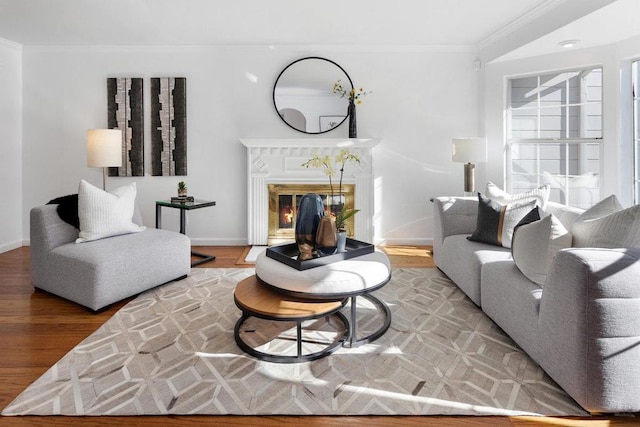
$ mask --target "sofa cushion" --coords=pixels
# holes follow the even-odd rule
[[[471,240],[509,248],[511,247],[511,241],[514,228],[526,214],[530,212],[537,202],[535,199],[528,202],[518,203],[503,205],[486,197],[480,193],[478,193],[479,202],[476,229],[468,239]]]
[[[499,326],[522,348],[535,359],[540,352],[540,338],[538,334],[539,312],[543,289],[523,276],[513,261],[505,260],[486,264],[483,268],[481,273],[482,289],[481,301],[483,311]]]
[[[514,261],[519,270],[530,280],[538,285],[543,286],[552,261],[559,249],[571,247],[572,239],[571,235],[557,218],[552,213],[541,219],[527,224],[520,224],[515,228],[511,248]]]
[[[485,192],[488,197],[502,204],[506,204],[520,202],[527,202],[532,200],[536,200],[538,205],[545,210],[550,194],[550,186],[546,185],[523,192],[515,194],[511,194],[505,191],[490,181],[486,185],[486,190]]]
[[[577,218],[571,230],[574,237],[573,247],[620,248],[626,248],[640,246],[640,205],[636,205],[626,209],[622,208],[616,197],[612,195],[590,208]]]
[[[453,235],[445,238],[439,251],[441,261],[438,266],[476,305],[481,306],[481,287],[480,276],[484,265],[498,261],[512,260],[511,254],[509,249],[468,240],[466,235]]]
[[[132,220],[135,208],[136,184],[132,183],[118,188],[109,193],[94,186],[81,179],[78,194],[78,214],[80,226],[80,232],[76,243],[87,242],[113,236],[143,231],[146,227],[135,224]]]
[[[70,243],[61,245],[51,250],[45,261],[46,268],[33,284],[37,287],[95,310],[122,299],[188,274],[190,270],[190,240],[187,236],[173,231],[150,228],[142,232],[102,239],[81,244]]]

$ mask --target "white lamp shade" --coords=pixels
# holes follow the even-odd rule
[[[464,138],[452,138],[452,162],[471,163],[487,162],[487,149],[486,138],[476,137],[468,137]]]
[[[116,129],[91,129],[87,131],[87,165],[90,167],[118,167],[122,166],[122,134],[120,130]]]

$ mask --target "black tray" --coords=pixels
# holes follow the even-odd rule
[[[301,271],[353,258],[374,252],[374,245],[353,239],[346,238],[346,252],[337,253],[332,255],[322,256],[318,256],[311,259],[302,261],[298,260],[299,251],[296,243],[286,244],[269,247],[266,251],[266,256],[276,260]]]

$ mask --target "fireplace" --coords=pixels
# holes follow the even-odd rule
[[[314,192],[321,194],[328,194],[328,180],[321,169],[307,168],[301,165],[315,154],[335,156],[344,148],[348,148],[360,157],[360,164],[349,163],[345,169],[342,187],[351,189],[345,193],[346,199],[353,198],[353,207],[361,211],[352,218],[351,235],[358,240],[373,243],[374,233],[373,221],[374,213],[374,197],[373,148],[382,141],[378,139],[325,139],[307,138],[305,139],[240,139],[241,143],[247,148],[247,178],[248,236],[247,243],[251,245],[268,245],[270,240],[270,221],[270,204],[269,185],[290,185],[304,188],[303,193]],[[284,223],[293,212],[283,212]],[[295,203],[292,196],[299,193],[292,193],[291,203]],[[337,183],[334,183],[334,190],[337,191]],[[280,234],[286,232],[280,229]]]
[[[354,209],[354,195],[355,185],[347,184],[342,186],[342,193],[338,195],[338,187],[334,187],[333,204],[329,206],[331,199],[331,189],[329,185],[313,184],[288,184],[268,184],[269,198],[269,223],[268,244],[272,245],[294,240],[295,236],[295,220],[297,216],[297,207],[303,195],[310,193],[319,194],[325,207],[325,213],[336,215],[339,211],[341,202],[348,209]],[[354,225],[356,217],[351,217],[346,222],[346,229],[348,237],[354,237],[355,233]]]

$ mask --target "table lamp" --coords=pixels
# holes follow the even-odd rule
[[[476,137],[468,137],[464,138],[452,138],[452,162],[458,162],[465,163],[464,168],[464,191],[472,193],[475,192],[475,162],[487,162],[487,149],[486,138]]]
[[[91,129],[87,131],[87,167],[103,167],[103,190],[106,190],[107,167],[118,167],[122,166],[122,132],[118,129]]]

